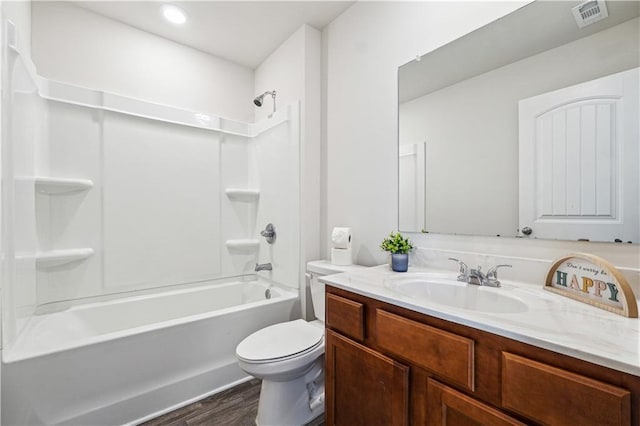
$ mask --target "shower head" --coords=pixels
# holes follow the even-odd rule
[[[264,98],[266,95],[271,95],[271,96],[273,100],[273,112],[268,116],[271,117],[276,111],[276,91],[274,90],[272,91],[267,91],[262,94],[258,96],[253,100],[254,104],[258,107],[262,107]]]
[[[271,95],[275,102],[276,92],[275,90],[272,91],[267,91],[260,95],[256,97],[253,101],[256,106],[261,107],[263,103],[263,100],[266,95]]]

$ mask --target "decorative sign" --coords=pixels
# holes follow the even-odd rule
[[[548,272],[546,277],[544,289],[630,318],[638,318],[638,312],[636,299],[630,286],[624,276],[611,264],[600,257],[588,254],[578,253],[559,258],[555,261]]]

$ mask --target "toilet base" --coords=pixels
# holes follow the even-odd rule
[[[314,361],[314,365],[307,374],[289,381],[281,382],[267,380],[263,379],[259,401],[258,414],[255,421],[257,426],[302,426],[320,415],[324,412],[324,382],[323,371],[324,355]]]

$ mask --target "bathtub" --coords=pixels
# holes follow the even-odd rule
[[[64,310],[34,316],[10,349],[5,351],[5,363],[2,367],[2,424],[6,426],[50,424],[99,425],[136,424],[249,379],[238,367],[235,356],[235,346],[246,336],[263,327],[295,318],[298,310],[298,294],[253,277],[251,280],[199,285],[195,287],[74,306]]]

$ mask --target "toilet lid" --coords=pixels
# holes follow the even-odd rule
[[[323,337],[324,331],[321,327],[312,325],[301,319],[294,321],[272,325],[256,332],[244,339],[237,347],[236,352],[239,357],[245,360],[252,361],[264,361],[287,357],[297,354],[315,346],[320,343]]]

